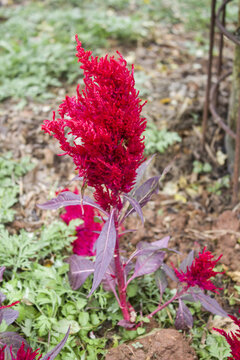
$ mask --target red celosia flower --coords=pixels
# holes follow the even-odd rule
[[[30,349],[29,347],[25,352],[24,347],[24,343],[22,343],[22,344],[18,351],[15,358],[13,355],[10,347],[11,356],[11,360],[32,360],[36,359],[37,360],[41,359],[42,355],[38,353],[39,349],[35,350],[37,351],[32,351],[31,347]],[[4,360],[4,351],[6,347],[6,345],[1,348],[0,349],[0,360]],[[40,357],[36,358],[38,354],[39,356]],[[49,356],[48,360],[51,358]]]
[[[77,239],[72,243],[73,247],[73,252],[81,256],[92,256],[96,254],[93,250],[93,246],[99,235],[93,231],[100,231],[102,227],[101,224],[94,221],[94,217],[96,216],[96,212],[93,207],[87,205],[83,205],[83,213],[82,208],[79,204],[75,206],[68,206],[65,208],[66,212],[60,216],[67,225],[71,220],[81,218],[84,222],[84,223],[76,227]],[[74,193],[78,194],[78,190],[75,188]],[[68,189],[64,189],[63,191],[68,191]]]
[[[60,105],[59,110],[60,118],[55,119],[55,113],[52,121],[45,120],[42,129],[57,138],[63,151],[72,157],[80,176],[84,179],[84,183],[95,188],[94,198],[105,210],[109,210],[110,206],[122,206],[120,197],[121,193],[128,193],[133,187],[137,169],[143,160],[144,144],[142,134],[146,126],[146,120],[140,116],[143,105],[134,86],[134,71],[129,72],[126,62],[120,53],[118,59],[106,56],[101,58],[90,56],[92,52],[84,50],[76,35],[77,45],[77,56],[84,73],[85,88],[81,91],[77,87],[77,96],[69,97]],[[65,134],[66,130],[74,138],[71,144]]]
[[[231,350],[232,357],[229,357],[228,360],[240,360],[240,319],[238,319],[234,316],[230,315],[229,316],[234,322],[238,327],[234,334],[231,330],[228,334],[225,330],[213,328],[214,330],[219,332],[220,334],[224,336],[230,346]]]
[[[216,292],[217,287],[210,281],[210,278],[215,277],[219,273],[223,272],[218,272],[212,271],[222,256],[223,255],[219,256],[216,260],[213,260],[213,256],[210,251],[205,251],[205,247],[202,252],[202,254],[200,251],[197,259],[196,257],[190,267],[187,267],[187,272],[180,271],[174,268],[175,273],[178,278],[180,282],[184,282],[187,283],[188,287],[192,287],[197,286],[202,289],[218,293]]]

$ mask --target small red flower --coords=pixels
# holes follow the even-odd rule
[[[35,360],[33,359],[40,360],[42,356],[42,355],[38,353],[39,349],[35,350],[37,351],[32,351],[31,347],[30,349],[29,347],[25,352],[24,348],[25,346],[23,342],[22,344],[18,351],[15,358],[13,355],[10,347],[11,359],[12,360]],[[4,360],[5,358],[4,349],[5,351],[6,345],[1,348],[0,349],[0,360]],[[39,356],[37,359],[36,357],[39,355]],[[48,360],[51,358],[49,356]]]
[[[94,196],[97,202],[107,211],[113,206],[122,207],[120,195],[129,192],[133,188],[137,169],[143,160],[144,143],[142,134],[146,126],[146,120],[140,116],[143,105],[135,88],[134,71],[129,71],[126,62],[120,53],[118,59],[106,56],[101,58],[91,56],[91,52],[84,50],[76,35],[77,45],[77,56],[83,70],[85,87],[81,90],[77,87],[77,96],[67,97],[59,108],[60,118],[55,119],[55,113],[52,121],[45,120],[42,129],[57,138],[64,153],[72,157],[80,176],[83,177],[83,183],[95,188]],[[72,142],[66,137],[66,131],[72,138]]]
[[[71,220],[76,219],[83,219],[84,223],[76,227],[77,239],[73,241],[72,245],[73,247],[73,252],[78,255],[83,256],[92,256],[96,254],[93,250],[93,246],[99,235],[93,231],[101,231],[102,225],[99,223],[95,222],[95,217],[97,214],[95,210],[91,206],[87,205],[83,205],[83,211],[81,205],[75,205],[73,206],[69,206],[65,207],[66,212],[60,215],[63,221],[68,225]],[[75,187],[74,193],[78,194],[78,190]],[[62,191],[67,191],[70,189],[65,189]]]
[[[231,353],[232,357],[229,357],[228,360],[240,360],[240,319],[238,319],[234,316],[230,315],[229,316],[234,322],[238,327],[234,334],[231,330],[228,334],[225,330],[213,328],[214,330],[218,332],[223,336],[224,336],[230,346],[231,350]]]
[[[30,349],[29,347],[25,352],[24,348],[24,344],[23,342],[17,353],[16,358],[14,358],[11,352],[12,360],[32,360],[36,359],[37,360],[41,359],[42,355],[38,353],[39,349],[35,350],[37,351],[32,351],[31,347]],[[36,357],[39,355],[39,356],[37,359]],[[51,357],[47,358],[50,359],[50,358]]]
[[[187,272],[180,271],[174,268],[175,273],[178,278],[180,282],[186,282],[188,287],[192,287],[197,286],[202,289],[211,291],[217,293],[216,289],[220,289],[215,286],[210,280],[211,278],[216,276],[217,274],[223,272],[218,272],[212,271],[222,256],[223,255],[219,256],[216,260],[213,260],[213,256],[210,251],[205,251],[205,247],[201,253],[200,251],[197,259],[196,257],[190,267],[187,267]]]

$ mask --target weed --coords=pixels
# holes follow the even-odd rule
[[[157,128],[155,124],[153,123],[148,123],[147,127],[144,133],[145,139],[145,150],[146,154],[152,154],[156,152],[164,153],[168,148],[170,146],[177,142],[181,142],[181,137],[177,134],[179,133],[169,131],[165,129],[159,130]]]

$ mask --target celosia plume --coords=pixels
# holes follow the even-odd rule
[[[120,209],[122,205],[120,197],[121,193],[128,193],[133,187],[137,169],[143,160],[144,144],[142,134],[146,126],[146,120],[140,116],[143,105],[134,86],[134,71],[129,71],[126,62],[120,53],[118,59],[106,56],[101,58],[91,56],[91,52],[84,50],[76,35],[77,45],[77,56],[83,70],[85,87],[81,90],[77,87],[77,96],[67,97],[59,108],[60,118],[55,119],[55,113],[52,121],[46,120],[42,127],[45,131],[57,138],[63,151],[72,157],[80,176],[83,177],[84,183],[95,188],[95,199],[105,210],[109,210],[111,206],[116,206]],[[66,131],[74,138],[71,145],[65,134]]]
[[[205,251],[205,247],[202,252],[203,253],[199,252],[198,258],[195,258],[191,266],[187,268],[186,272],[180,271],[178,269],[174,268],[175,273],[178,278],[180,282],[184,282],[188,284],[186,285],[189,287],[199,286],[198,287],[204,290],[208,290],[217,293],[216,289],[220,289],[215,286],[210,280],[213,277],[222,272],[218,272],[212,271],[222,256],[223,255],[219,256],[216,260],[213,260],[213,256],[210,251]]]
[[[234,322],[238,327],[238,329],[234,332],[230,331],[228,334],[225,330],[213,328],[214,330],[218,332],[225,337],[225,338],[230,346],[231,350],[232,357],[228,357],[228,360],[240,360],[240,319],[238,319],[234,316],[230,315],[229,316]]]

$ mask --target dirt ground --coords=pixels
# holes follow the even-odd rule
[[[170,247],[181,251],[178,261],[192,249],[199,251],[205,246],[217,256],[223,254],[221,261],[226,272],[224,277],[228,279],[227,285],[234,295],[234,286],[240,282],[239,262],[240,250],[240,231],[239,227],[240,209],[239,204],[233,208],[231,204],[231,189],[221,189],[221,195],[207,191],[208,186],[219,178],[228,174],[226,161],[219,164],[217,153],[224,154],[224,133],[210,120],[207,135],[207,145],[202,150],[201,141],[201,123],[206,81],[206,54],[189,52],[189,43],[192,39],[179,24],[170,30],[162,27],[157,28],[148,43],[139,45],[136,49],[120,49],[126,57],[135,63],[137,71],[144,69],[149,78],[145,85],[149,89],[148,103],[143,111],[148,120],[154,121],[159,128],[166,126],[170,130],[177,131],[182,138],[182,142],[173,146],[164,154],[158,154],[148,172],[147,176],[158,174],[176,157],[174,164],[170,172],[163,181],[161,190],[143,210],[146,222],[143,228],[136,216],[129,219],[126,227],[135,228],[137,223],[139,231],[122,239],[122,246],[128,251],[132,251],[139,240],[152,242],[166,235],[171,235]],[[7,101],[2,104],[0,111],[0,154],[11,150],[15,159],[29,154],[36,164],[35,168],[22,179],[20,201],[16,206],[17,214],[13,223],[8,227],[12,233],[22,228],[31,231],[40,227],[45,222],[46,212],[37,209],[36,204],[45,201],[50,189],[54,190],[60,187],[69,186],[69,182],[75,175],[74,166],[69,158],[56,156],[60,151],[56,141],[41,131],[42,120],[52,118],[52,110],[56,110],[66,93],[73,95],[75,87],[67,89],[56,90],[56,100],[42,104],[29,102],[22,110],[14,101]],[[114,355],[114,350],[105,359],[180,359],[191,360],[196,358],[179,332],[171,329],[159,331],[140,340],[135,341],[130,345],[122,345],[121,354]],[[193,160],[210,163],[212,167],[211,172],[202,174],[193,173]],[[226,115],[228,82],[223,85],[219,111]],[[227,299],[222,295],[220,301],[225,310],[237,314],[237,307],[230,306]],[[165,343],[161,343],[163,332],[167,334]],[[55,218],[57,213],[53,212],[51,216]],[[225,66],[231,65],[227,59]],[[176,262],[176,255],[173,259],[168,259]]]

